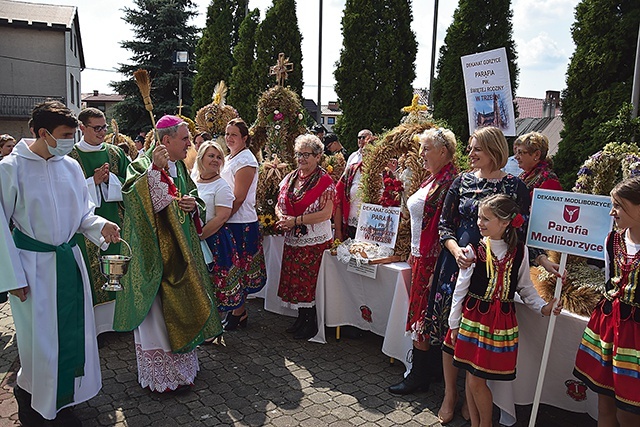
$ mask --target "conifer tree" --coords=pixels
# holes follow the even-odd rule
[[[300,96],[302,96],[303,81],[301,44],[302,38],[298,25],[295,0],[273,0],[273,4],[267,11],[264,19],[258,26],[255,37],[256,41],[256,60],[254,65],[258,80],[258,89],[262,92],[275,85],[275,78],[269,75],[269,67],[275,65],[278,58],[279,53],[284,53],[286,58],[293,64],[293,72],[289,73],[285,84]]]
[[[141,129],[149,130],[151,122],[133,78],[133,72],[140,68],[148,70],[152,79],[151,97],[154,105],[154,115],[159,118],[164,114],[177,114],[179,77],[173,66],[173,52],[186,50],[189,54],[189,68],[182,73],[183,103],[187,112],[191,104],[193,58],[197,39],[197,28],[186,24],[195,12],[193,0],[134,0],[134,8],[125,7],[123,19],[132,27],[135,36],[134,40],[120,42],[123,47],[131,51],[132,64],[122,64],[117,70],[126,76],[125,80],[110,83],[116,92],[125,96],[125,100],[115,106],[115,116],[122,132],[130,135],[137,134]]]
[[[412,96],[412,84],[415,77],[415,61],[417,50],[416,38],[410,27],[412,16],[410,2],[406,0],[383,0],[375,2],[366,2],[354,0],[347,0],[342,20],[343,45],[335,73],[336,90],[343,113],[334,129],[349,152],[356,148],[356,137],[359,130],[367,128],[376,133],[397,126],[402,116],[401,107],[411,104]]]
[[[600,128],[604,123],[615,118],[622,105],[631,98],[634,63],[640,19],[640,3],[636,0],[583,0],[576,7],[572,35],[576,48],[569,65],[567,73],[567,88],[563,91],[561,100],[564,126],[558,151],[554,158],[554,167],[560,178],[564,188],[571,189],[575,182],[578,168],[588,157],[601,149],[610,141],[602,138]]]
[[[240,27],[239,38],[233,53],[235,64],[232,71],[229,87],[228,103],[235,108],[243,119],[250,124],[256,119],[257,111],[257,102],[260,92],[256,70],[254,66],[256,49],[255,36],[256,31],[259,24],[260,12],[257,8],[247,14]]]
[[[192,108],[193,115],[201,107],[211,102],[211,98],[216,84],[221,80],[229,81],[234,64],[233,49],[238,39],[239,22],[244,18],[247,0],[212,0],[208,7],[206,25],[203,31],[202,37],[198,42],[196,49],[196,67],[197,73],[194,79],[193,97],[194,101]]]
[[[466,144],[469,136],[468,116],[461,57],[472,54],[505,47],[509,69],[512,95],[515,99],[519,71],[516,63],[517,55],[512,35],[512,13],[510,0],[460,0],[453,17],[453,21],[447,30],[444,43],[440,50],[437,68],[437,76],[434,80],[432,91],[435,118],[444,119],[458,138]]]

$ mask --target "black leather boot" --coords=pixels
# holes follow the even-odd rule
[[[293,324],[285,330],[285,332],[290,333],[295,333],[302,327],[303,323],[303,317],[300,310],[298,310],[298,316]]]
[[[31,407],[31,394],[22,389],[16,384],[14,388],[14,393],[18,406],[18,418],[23,427],[38,427],[45,426],[47,420]]]
[[[294,339],[302,339],[307,340],[315,336],[318,332],[317,322],[316,315],[316,310],[315,306],[311,308],[303,308],[299,309],[302,313],[303,318],[302,325],[294,335]]]
[[[388,388],[388,391],[393,394],[404,395],[413,393],[419,391],[428,391],[430,385],[431,379],[430,367],[428,365],[428,351],[421,350],[414,347],[412,351],[413,357],[412,367],[410,373],[399,383]]]

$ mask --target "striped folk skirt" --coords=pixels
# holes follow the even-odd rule
[[[624,303],[617,298],[611,301],[603,298],[596,307],[588,323],[584,333],[577,353],[574,374],[596,393],[606,395],[615,399],[617,407],[623,410],[640,414],[640,307],[635,307]]]
[[[478,377],[490,380],[502,380],[507,381],[515,379],[518,343],[518,329],[514,303],[495,300],[488,302],[480,300],[468,294],[463,304],[463,313],[454,349],[451,343],[451,338],[448,332],[443,349],[454,356],[454,365],[469,372]]]

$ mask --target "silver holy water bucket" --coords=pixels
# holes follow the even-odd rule
[[[124,243],[128,249],[130,254],[129,256],[121,255],[102,255],[100,258],[100,272],[107,277],[108,281],[103,285],[101,289],[107,291],[121,291],[122,287],[119,281],[126,273],[128,269],[128,266],[132,256],[132,251],[129,245],[125,240],[121,239],[120,242]]]

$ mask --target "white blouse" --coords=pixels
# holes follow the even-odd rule
[[[216,206],[232,208],[235,197],[231,188],[227,182],[223,179],[218,179],[214,181],[206,183],[196,182],[199,197],[206,203],[206,218],[205,222],[208,222],[214,218],[216,214]]]
[[[410,214],[411,236],[411,255],[418,258],[420,255],[420,240],[422,232],[422,227],[424,212],[424,207],[429,190],[432,187],[434,180],[424,187],[418,189],[414,194],[410,196],[407,202],[407,208]]]
[[[232,190],[235,188],[235,176],[237,171],[245,167],[251,167],[255,168],[255,172],[253,180],[250,186],[245,200],[238,210],[227,222],[230,223],[249,223],[256,222],[258,219],[255,206],[256,202],[256,194],[258,178],[258,164],[257,160],[253,154],[249,149],[245,149],[233,157],[230,155],[225,158],[225,165],[221,173],[221,177],[228,183]]]

